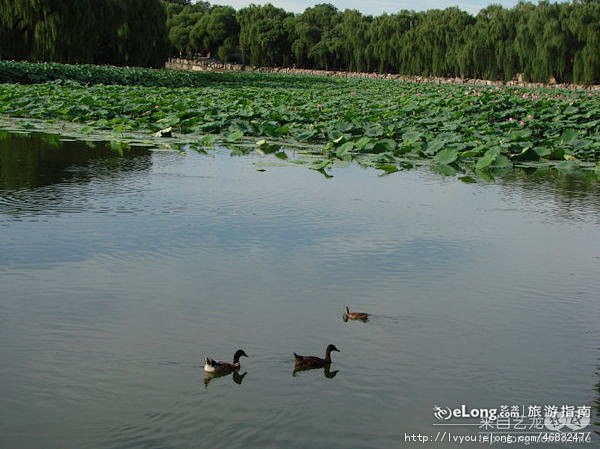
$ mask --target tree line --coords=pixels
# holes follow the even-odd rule
[[[600,0],[576,0],[569,3],[551,3],[544,0],[537,4],[522,2],[509,9],[496,5],[487,6],[474,16],[455,7],[421,12],[405,11],[373,17],[348,8],[342,12],[329,4],[320,4],[307,9],[302,14],[293,14],[270,4],[249,6],[236,11],[231,7],[211,5],[205,2],[190,3],[185,0],[167,2],[167,26],[173,54],[190,58],[198,54],[215,56],[224,61],[235,61],[257,66],[295,66],[300,68],[398,73],[408,75],[479,78],[497,80],[509,80],[519,73],[528,81],[546,82],[553,77],[558,82],[571,82],[589,84],[600,82]]]
[[[600,0],[576,0],[558,3],[542,1],[537,4],[522,2],[510,9],[497,5],[488,6],[474,16],[455,7],[421,12],[409,11],[373,16],[348,9],[341,11],[329,4],[319,4],[296,15],[270,4],[249,6],[240,9],[187,0],[0,0],[0,59],[36,60],[161,67],[168,56],[192,58],[199,55],[258,66],[282,66],[315,69],[397,73],[408,75],[479,78],[497,80],[509,80],[519,73],[528,81],[545,82],[552,78],[559,82],[590,84],[600,83]]]

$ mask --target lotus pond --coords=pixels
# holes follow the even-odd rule
[[[219,146],[206,153],[183,146],[122,146],[91,139],[84,141],[33,132],[0,134],[0,447],[14,449],[67,448],[89,449],[226,447],[235,448],[462,448],[455,440],[427,444],[411,441],[412,435],[435,437],[439,429],[457,437],[487,435],[505,430],[478,427],[476,419],[437,420],[434,408],[486,408],[548,406],[590,408],[593,420],[580,430],[584,441],[530,445],[551,449],[597,447],[599,387],[600,196],[594,172],[557,170],[545,165],[496,173],[496,182],[465,183],[422,166],[392,174],[354,162],[328,167],[328,176],[293,162],[296,156],[288,150],[288,159],[253,151],[243,157]],[[205,377],[202,369],[204,356],[229,360],[238,347],[247,351],[239,374],[216,378]],[[321,355],[329,342],[339,347],[330,369],[294,372],[292,352]],[[344,306],[374,314],[367,323],[341,320]],[[512,421],[514,436],[527,434]],[[49,93],[65,87],[44,84]]]
[[[294,161],[325,173],[337,164],[351,161],[389,173],[427,163],[442,175],[490,179],[513,168],[546,165],[565,171],[580,170],[600,174],[600,92],[587,90],[528,89],[503,87],[401,83],[394,81],[246,73],[184,73],[175,71],[2,62],[0,69],[0,117],[7,128],[57,130],[78,137],[106,137],[126,143],[165,139],[162,143],[185,144],[203,150],[217,144],[226,145],[236,153],[267,152],[286,158],[286,150],[293,149],[306,156]]]

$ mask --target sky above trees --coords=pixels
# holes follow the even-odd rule
[[[291,12],[302,12],[307,8],[320,3],[330,3],[339,10],[350,9],[356,9],[364,14],[379,15],[385,13],[393,13],[403,9],[408,10],[422,11],[430,9],[443,9],[449,7],[457,6],[461,9],[470,13],[475,14],[481,9],[491,4],[500,4],[505,7],[510,8],[517,4],[519,0],[467,0],[463,1],[451,0],[422,0],[418,1],[410,0],[370,0],[366,2],[359,0],[325,0],[321,1],[317,0],[217,0],[209,2],[214,5],[230,5],[237,9],[247,6],[252,3],[257,4],[271,3],[275,6]]]

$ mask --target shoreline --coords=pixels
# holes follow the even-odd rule
[[[199,61],[171,58],[165,64],[166,69],[199,72],[211,72],[215,73],[238,72],[273,73],[300,75],[306,75],[347,78],[384,79],[416,83],[466,85],[480,85],[506,87],[533,88],[548,88],[572,90],[581,90],[600,91],[600,85],[586,85],[551,83],[535,83],[518,80],[500,81],[456,77],[450,78],[427,76],[414,76],[386,73],[376,73],[337,71],[280,67],[256,67],[240,64],[211,61]]]

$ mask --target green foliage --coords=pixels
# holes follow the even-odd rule
[[[168,49],[165,8],[160,0],[0,0],[0,59],[61,62],[127,65],[154,67],[162,67],[168,54]]]
[[[320,4],[305,10],[302,14],[294,15],[268,4],[263,6],[251,5],[238,11],[233,22],[230,7],[214,7],[202,2],[187,6],[167,4],[169,36],[175,54],[191,57],[195,54],[218,56],[222,61],[234,58],[239,43],[241,61],[256,66],[295,66],[305,68],[396,73],[414,75],[479,78],[509,81],[519,73],[528,81],[547,82],[552,79],[558,82],[592,84],[600,82],[600,3],[596,1],[551,3],[542,0],[538,5],[522,2],[510,9],[495,4],[483,9],[474,17],[456,7],[422,12],[406,11],[374,17],[363,15],[355,10],[340,11],[330,4]]]
[[[210,10],[210,4],[203,2],[200,2],[182,7],[179,5],[167,5],[167,17],[168,38],[173,50],[179,56],[183,56],[188,58],[192,58],[197,50],[192,37],[192,30]]]
[[[331,78],[319,78],[289,75],[278,75],[272,74],[268,76],[258,73],[214,73],[206,72],[200,73],[160,69],[86,65],[69,65],[54,63],[32,63],[8,61],[0,61],[0,83],[10,83],[31,84],[52,82],[56,84],[71,84],[92,85],[97,84],[131,86],[176,88],[183,87],[200,87],[213,86],[218,84],[224,87],[238,86],[242,83],[249,87],[281,88],[291,84],[298,87],[302,86],[307,87],[313,86],[316,78],[318,86],[325,87],[337,84],[339,80]]]
[[[234,53],[239,34],[239,26],[236,20],[236,12],[233,8],[226,6],[220,6],[212,9],[208,12],[202,15],[191,30],[190,34],[191,44],[196,50],[209,55],[219,55],[222,60],[227,60]]]
[[[327,42],[330,37],[330,30],[332,30],[341,22],[341,15],[337,9],[331,5],[327,4],[320,4],[306,10],[292,21],[290,36],[291,48],[294,56],[295,62],[299,67],[316,67],[332,68],[336,66],[336,58]]]
[[[466,31],[465,45],[458,55],[461,74],[483,79],[499,79],[510,80],[520,69],[517,56],[514,50],[514,44],[516,33],[516,23],[517,17],[516,10],[508,10],[499,5],[492,5],[481,10],[476,17],[475,24]]]
[[[251,5],[237,11],[227,6],[214,6],[202,1],[192,3],[188,0],[0,0],[0,59],[161,67],[168,55],[189,58],[208,56],[225,61],[236,61],[258,66],[293,66],[319,69],[398,73],[409,75],[480,78],[496,80],[511,80],[519,73],[526,81],[591,84],[600,83],[600,1],[549,2],[545,0],[537,4],[521,2],[510,10],[495,4],[483,9],[474,17],[456,7],[422,12],[405,11],[373,17],[354,10],[340,11],[330,4],[319,4],[295,15],[272,5]]]
[[[255,66],[276,66],[287,65],[291,64],[289,34],[288,30],[290,21],[293,20],[293,15],[268,3],[263,6],[251,5],[238,11],[236,16],[240,27],[240,33],[239,40],[243,61]]]
[[[24,84],[0,84],[0,116],[26,119],[29,127],[38,120],[68,122],[79,125],[82,135],[106,130],[121,140],[129,133],[193,144],[221,143],[244,152],[258,150],[283,157],[282,150],[293,148],[310,153],[318,170],[324,170],[340,162],[353,161],[391,173],[394,169],[412,165],[421,160],[431,160],[439,173],[451,176],[468,171],[490,178],[513,167],[531,164],[557,165],[561,170],[586,169],[594,170],[600,157],[600,97],[598,92],[548,89],[525,89],[476,86],[403,83],[395,81],[247,73],[201,73],[94,66],[0,62],[0,81],[20,82]]]

